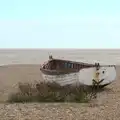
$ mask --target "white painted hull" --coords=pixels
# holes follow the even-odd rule
[[[63,75],[47,75],[43,74],[43,77],[46,82],[52,82],[54,81],[62,86],[64,86],[70,84],[75,85],[82,84],[90,86],[93,85],[93,81],[95,73],[96,68],[86,68],[88,69],[83,69],[76,73],[67,74]],[[102,79],[104,79],[104,81],[99,84],[102,85],[108,84],[114,81],[116,77],[116,71],[115,67],[101,67],[99,70],[100,75],[99,76],[100,81]],[[102,73],[104,70],[104,74]]]
[[[61,85],[62,86],[64,86],[70,84],[74,84],[79,83],[79,73],[69,73],[71,74],[59,75],[47,75],[43,74],[43,77],[46,82],[55,82]]]
[[[103,83],[102,81],[100,85],[103,85],[108,84],[112,82],[116,79],[116,71],[115,67],[101,67],[99,70],[99,74],[100,72],[99,76],[99,80],[105,79],[103,81]],[[79,78],[80,82],[83,84],[88,85],[92,85],[93,81],[92,83],[92,79],[94,79],[94,77],[96,70],[95,68],[87,68],[89,69],[84,69],[80,71]],[[104,74],[103,72],[104,70]]]

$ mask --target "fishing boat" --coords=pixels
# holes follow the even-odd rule
[[[56,59],[51,56],[50,55],[48,61],[43,64],[40,66],[40,70],[42,74],[43,78],[46,82],[55,82],[61,85],[61,86],[68,85],[83,85],[92,86],[94,85],[105,86],[111,83],[115,80],[116,76],[116,66],[114,65],[101,65],[98,63],[92,64],[81,62],[72,61],[68,60],[60,59]]]

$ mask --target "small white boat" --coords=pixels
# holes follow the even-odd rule
[[[80,62],[71,61],[67,60],[57,59],[53,59],[52,56],[49,56],[49,60],[44,64],[40,66],[40,70],[42,73],[43,77],[46,82],[55,82],[61,85],[61,86],[70,85],[77,85],[79,84],[91,86],[96,85],[103,86],[103,87],[111,83],[115,80],[116,76],[116,69],[115,65],[101,65],[94,63],[96,64],[91,64]]]

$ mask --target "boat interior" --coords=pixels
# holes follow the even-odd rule
[[[58,70],[62,71],[66,70],[64,71],[68,70],[69,72],[69,70],[72,71],[70,70],[77,71],[78,71],[83,68],[88,68],[94,66],[93,64],[79,63],[65,60],[56,59],[52,59],[50,60],[45,64],[43,65],[43,69],[50,70],[56,70],[60,71]]]

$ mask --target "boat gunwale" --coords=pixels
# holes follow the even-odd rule
[[[83,62],[78,62],[69,60],[59,59],[49,59],[49,60],[44,63],[45,64],[40,65],[40,70],[42,73],[51,75],[52,74],[53,75],[66,74],[79,72],[81,69],[85,69],[94,67],[98,67],[94,64],[91,64]],[[69,69],[65,71],[66,70],[54,70],[56,69],[53,70],[47,69],[43,67],[47,64],[50,64],[48,63],[52,61],[66,62],[74,64],[84,65],[85,66],[78,69]],[[99,67],[115,67],[116,70],[116,66],[114,65],[99,65]]]
[[[55,61],[67,62],[75,64],[81,64],[94,66],[96,65],[92,64],[91,64],[83,62],[79,62],[70,60],[58,59],[51,59],[46,62],[49,62],[56,60]]]
[[[80,71],[78,70],[71,71],[73,70],[69,71],[57,70],[53,70],[45,69],[41,67],[40,70],[43,74],[50,75],[60,75],[65,74],[76,73]]]
[[[54,58],[54,59],[47,60],[45,63],[46,64],[49,62],[56,60],[55,61],[67,62],[75,64],[77,64],[90,65],[92,67],[96,67],[95,63],[93,64],[91,63],[81,62],[69,60],[59,59]],[[101,65],[98,66],[102,67],[115,67],[117,66],[113,64],[107,65],[103,65],[105,64]]]

